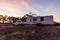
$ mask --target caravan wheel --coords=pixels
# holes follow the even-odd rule
[[[39,23],[35,24],[40,27],[45,26],[43,24]]]

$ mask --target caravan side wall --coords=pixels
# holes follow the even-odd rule
[[[53,18],[53,16],[42,16],[42,18],[40,17],[36,17],[37,21],[33,21],[33,18],[35,17],[29,17],[26,19],[26,23],[29,24],[41,23],[42,24],[53,24],[54,23]]]
[[[45,18],[44,16],[44,21],[41,21],[42,24],[53,24],[54,23],[53,18],[53,16],[46,16]]]

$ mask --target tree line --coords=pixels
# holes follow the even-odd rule
[[[30,14],[26,14],[22,17],[16,17],[10,16],[4,15],[6,16],[0,15],[0,23],[13,23],[17,21],[18,20],[26,21],[27,16],[28,17],[31,17],[37,14],[32,14],[32,12],[28,13]]]
[[[6,16],[0,15],[0,23],[11,23],[15,22],[20,19],[20,17],[16,17],[10,16],[4,15]]]

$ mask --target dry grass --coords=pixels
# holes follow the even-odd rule
[[[0,23],[0,28],[1,26],[0,31],[0,40],[60,40],[60,26],[42,26],[30,25],[18,26],[14,26],[11,24],[3,24],[1,25]],[[2,26],[3,26],[3,27],[2,28]]]

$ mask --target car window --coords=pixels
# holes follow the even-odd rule
[[[20,22],[22,21],[18,21],[16,22]]]

